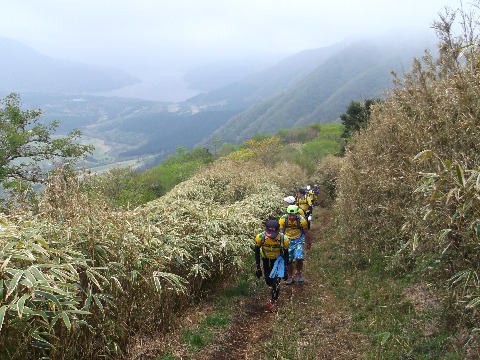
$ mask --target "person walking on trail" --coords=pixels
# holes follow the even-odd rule
[[[317,184],[315,184],[312,190],[313,196],[313,205],[316,206],[318,205],[319,189]]]
[[[313,203],[313,193],[312,189],[310,185],[307,185],[306,188],[306,197],[309,197],[312,201]]]
[[[298,194],[296,200],[296,205],[304,211],[307,222],[308,229],[310,229],[312,217],[313,207],[311,199],[306,195],[307,191],[302,188],[298,190]]]
[[[307,222],[304,217],[300,216],[298,213],[298,205],[289,205],[287,208],[287,214],[283,215],[279,220],[280,228],[289,239],[289,245],[288,252],[289,256],[288,261],[287,272],[288,276],[286,281],[286,285],[292,285],[295,280],[293,273],[295,268],[296,272],[295,276],[297,281],[300,283],[304,283],[304,278],[302,273],[303,265],[305,242],[307,250],[311,248],[312,240],[312,235],[308,228]]]
[[[312,206],[314,206],[315,197],[314,190],[310,185],[307,185],[306,190],[306,196],[309,197],[312,203]]]
[[[292,205],[296,205],[296,199],[295,197],[290,195],[290,196],[285,197],[284,200],[287,204]],[[305,213],[302,208],[299,207],[298,210],[298,214],[306,219],[307,219],[307,217]]]
[[[286,278],[287,273],[286,268],[288,260],[289,237],[280,232],[280,223],[276,220],[268,220],[265,225],[265,230],[261,233],[257,234],[255,240],[255,256],[256,268],[255,275],[259,280],[262,275],[262,270],[260,264],[260,260],[262,261],[264,278],[267,285],[271,287],[271,299],[268,304],[269,310],[273,309],[275,303],[278,298],[280,290],[279,286],[281,278]]]

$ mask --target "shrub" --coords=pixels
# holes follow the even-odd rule
[[[0,305],[0,318],[3,325],[0,344],[12,358],[92,358],[100,355],[118,359],[127,347],[129,339],[141,330],[143,336],[170,329],[179,311],[190,305],[192,300],[207,287],[231,278],[245,267],[244,261],[249,258],[254,237],[263,227],[263,222],[282,213],[284,206],[281,195],[289,187],[305,181],[302,170],[292,165],[287,173],[282,166],[273,167],[257,162],[232,161],[223,159],[207,167],[160,198],[130,211],[114,209],[105,198],[92,197],[90,192],[85,192],[80,181],[61,169],[50,179],[38,205],[38,214],[26,213],[2,217],[0,231],[2,270],[0,276],[3,292]],[[33,350],[32,346],[44,346],[43,350]]]
[[[348,147],[338,181],[337,204],[339,232],[350,246],[350,251],[356,258],[387,257],[397,269],[433,283],[440,293],[449,293],[443,299],[446,306],[453,300],[457,301],[457,309],[449,308],[450,320],[444,324],[451,328],[462,324],[470,331],[479,324],[474,314],[464,313],[462,307],[472,308],[479,303],[475,295],[479,293],[478,230],[479,209],[478,204],[478,170],[480,166],[480,116],[480,49],[474,44],[478,44],[478,19],[471,13],[460,12],[464,33],[459,36],[451,34],[456,14],[448,11],[434,25],[440,39],[438,59],[426,52],[423,58],[414,60],[412,71],[402,79],[394,78],[397,87],[391,90],[384,102],[373,107],[368,127],[354,135]],[[457,285],[464,286],[460,292]]]
[[[338,157],[331,155],[325,157],[322,159],[313,176],[315,182],[319,186],[320,190],[320,195],[319,202],[324,206],[332,203],[336,196],[337,188],[337,183],[340,173],[343,161],[343,158]]]

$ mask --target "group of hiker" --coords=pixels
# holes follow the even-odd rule
[[[264,231],[256,235],[255,242],[255,259],[256,267],[255,274],[258,279],[264,276],[266,284],[271,288],[271,298],[268,305],[271,311],[279,295],[281,279],[283,279],[286,285],[291,285],[297,282],[301,285],[304,281],[303,271],[303,262],[305,249],[310,250],[312,243],[312,235],[310,231],[310,226],[314,204],[318,202],[318,188],[316,184],[312,190],[309,185],[305,188],[301,188],[295,196],[291,195],[284,198],[284,202],[288,204],[285,214],[278,219],[273,219],[266,221]]]

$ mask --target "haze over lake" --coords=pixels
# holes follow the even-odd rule
[[[127,86],[123,88],[111,91],[96,93],[97,95],[114,96],[145,99],[149,100],[175,102],[180,102],[196,95],[202,91],[191,89],[189,88],[189,84],[183,80],[183,73],[176,70],[156,70],[158,71],[145,73],[137,72],[136,74],[141,81],[135,84]]]

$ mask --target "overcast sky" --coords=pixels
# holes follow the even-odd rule
[[[113,66],[123,69],[147,82],[146,75],[150,72],[175,74],[177,78],[192,66],[244,56],[251,57],[273,56],[279,58],[302,50],[327,46],[351,36],[377,34],[394,31],[426,31],[446,5],[454,9],[459,7],[461,0],[73,0],[0,0],[0,36],[18,40],[46,55],[92,64]]]

